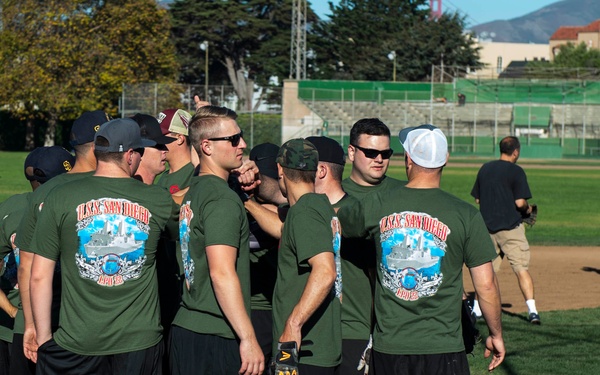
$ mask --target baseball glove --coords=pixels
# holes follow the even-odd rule
[[[278,351],[274,357],[271,364],[271,375],[298,375],[298,365],[299,357],[296,342],[293,341],[289,342],[278,342]]]
[[[526,225],[532,226],[536,223],[538,210],[536,204],[532,204],[534,205],[531,205],[531,213],[522,215],[522,219],[523,223],[528,224]]]

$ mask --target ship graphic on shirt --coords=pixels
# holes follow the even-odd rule
[[[404,241],[400,244],[392,247],[392,252],[386,257],[388,266],[391,269],[401,270],[407,268],[419,269],[431,267],[437,263],[440,258],[437,256],[431,256],[431,250],[423,248],[423,238],[421,235],[418,239],[418,243],[415,249],[411,248],[408,242],[408,236],[404,236]]]
[[[147,260],[146,249],[146,244],[150,231],[150,219],[152,215],[148,209],[137,203],[124,199],[101,198],[83,203],[76,207],[77,219],[76,226],[79,239],[79,246],[75,259],[80,277],[91,280],[101,286],[112,287],[121,285],[129,281],[140,278]]]
[[[379,266],[383,287],[391,291],[399,299],[406,301],[415,301],[421,298],[432,296],[436,294],[443,281],[443,275],[441,271],[443,259],[446,254],[447,238],[450,233],[449,227],[436,218],[424,213],[407,211],[388,215],[380,220],[380,233],[381,255]]]
[[[98,257],[112,254],[121,255],[138,249],[143,245],[143,241],[136,241],[133,233],[125,234],[125,229],[124,222],[122,221],[117,224],[118,226],[116,233],[113,233],[109,228],[109,223],[106,221],[104,227],[99,231],[91,235],[91,240],[84,245],[87,254]]]

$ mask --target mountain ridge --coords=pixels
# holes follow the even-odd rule
[[[474,32],[482,39],[490,39],[495,42],[526,43],[535,43],[548,44],[551,36],[560,26],[584,26],[600,18],[600,1],[596,0],[562,0],[548,5],[537,10],[522,16],[508,20],[497,20],[476,25],[469,29]]]

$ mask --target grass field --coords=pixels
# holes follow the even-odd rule
[[[600,373],[600,359],[597,354],[600,343],[597,332],[600,328],[600,308],[579,310],[544,312],[542,326],[532,326],[524,320],[524,316],[505,312],[503,316],[504,333],[508,354],[504,363],[493,373],[502,375],[539,374],[560,374],[579,375]],[[540,213],[535,227],[528,229],[527,236],[533,245],[573,245],[600,246],[600,200],[597,196],[600,185],[600,169],[591,169],[600,167],[600,161],[542,161],[531,163],[525,160],[520,162],[527,172],[529,182],[534,198],[530,201],[539,204]],[[0,202],[12,195],[31,190],[23,175],[23,162],[27,153],[0,152]],[[485,160],[456,160],[471,165],[449,166],[443,171],[442,188],[473,204],[470,192],[480,165]],[[475,375],[487,373],[488,359],[483,359],[483,344],[479,344],[473,356],[469,356],[471,373]],[[403,164],[397,159],[387,174],[399,179],[406,179]],[[487,335],[486,323],[479,321],[478,325],[483,335]],[[586,290],[582,284],[582,294]]]

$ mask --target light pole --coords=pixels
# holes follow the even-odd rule
[[[205,51],[205,96],[203,99],[208,102],[210,102],[209,98],[208,97],[208,90],[209,74],[209,70],[208,66],[209,66],[208,60],[209,52],[209,42],[205,39],[199,46],[201,50]]]
[[[388,59],[389,59],[393,61],[393,82],[396,82],[396,52],[394,51],[392,51],[387,55]]]

